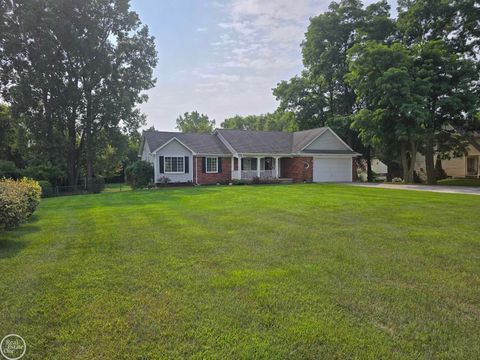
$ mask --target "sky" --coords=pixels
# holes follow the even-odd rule
[[[139,14],[141,21],[149,26],[150,33],[154,35],[159,60],[155,70],[156,86],[147,92],[150,100],[140,107],[147,116],[147,127],[154,126],[157,130],[174,131],[176,118],[181,114],[195,110],[208,115],[210,119],[215,119],[217,128],[225,118],[237,115],[261,114],[274,111],[278,105],[271,91],[280,81],[287,80],[300,73],[303,67],[300,44],[308,27],[310,17],[318,15],[327,9],[331,0],[131,0],[131,8]],[[397,7],[395,0],[388,0],[393,10]],[[365,5],[375,1],[365,0]]]

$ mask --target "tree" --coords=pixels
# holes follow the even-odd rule
[[[249,115],[243,117],[239,115],[226,119],[221,123],[221,127],[225,129],[253,130],[256,131],[283,131],[292,132],[298,130],[295,115],[291,112],[279,109],[273,113],[270,113],[258,115]]]
[[[355,129],[351,127],[353,115],[358,109],[354,90],[345,79],[348,69],[347,58],[348,50],[358,43],[373,40],[381,42],[389,42],[396,29],[393,20],[389,18],[390,7],[386,1],[380,1],[364,8],[359,0],[343,0],[338,2],[332,2],[326,12],[312,18],[302,45],[303,60],[305,68],[301,75],[293,78],[289,81],[283,81],[277,85],[273,92],[280,104],[279,109],[291,111],[295,114],[299,129],[307,129],[315,127],[329,125],[344,137],[349,145],[365,155],[370,170],[370,149],[362,144]],[[373,179],[372,173],[368,170],[369,180]]]
[[[452,154],[464,154],[467,143],[458,134],[465,134],[474,129],[473,115],[479,108],[479,66],[478,59],[480,39],[480,29],[478,22],[480,10],[474,1],[444,1],[420,0],[415,2],[403,0],[399,2],[399,13],[398,26],[402,40],[415,54],[416,75],[425,82],[424,104],[425,118],[425,136],[421,150],[424,154],[428,184],[436,184],[437,172],[435,168],[435,158],[448,157]]]
[[[90,178],[95,175],[94,168],[98,149],[103,147],[103,134],[113,129],[132,131],[138,129],[145,119],[136,107],[148,98],[141,92],[154,86],[153,69],[156,64],[156,55],[153,38],[149,35],[147,27],[141,24],[137,14],[129,9],[129,0],[91,0],[81,1],[65,0],[13,1],[1,0],[3,33],[0,37],[1,65],[4,98],[11,103],[15,113],[25,117],[25,122],[32,135],[32,143],[45,160],[67,169],[69,183],[76,184],[83,163],[86,175]]]
[[[423,82],[424,90],[424,108],[425,116],[423,145],[421,149],[425,156],[425,164],[428,184],[436,184],[437,174],[435,167],[435,155],[442,157],[452,152],[459,153],[466,153],[467,141],[458,135],[459,130],[463,133],[467,132],[473,124],[472,118],[479,105],[479,93],[473,90],[479,77],[475,64],[470,59],[463,59],[447,44],[440,40],[429,40],[419,44],[415,44],[412,48],[415,58],[413,65],[417,76]]]
[[[154,173],[154,169],[152,164],[148,162],[144,161],[137,161],[126,167],[125,172],[127,183],[134,189],[143,188],[147,186],[153,182]]]
[[[213,133],[215,126],[215,120],[209,120],[208,115],[198,113],[196,110],[192,112],[185,112],[183,116],[181,115],[177,118],[176,123],[177,124],[176,128],[182,132],[189,133]]]
[[[324,92],[323,83],[312,76],[310,76],[308,72],[304,71],[301,76],[296,76],[288,81],[282,81],[273,89],[273,93],[279,103],[278,111],[289,112],[294,113],[298,128],[302,130],[326,125],[327,118],[325,111],[327,104]]]
[[[419,142],[424,134],[425,114],[423,110],[423,94],[425,86],[424,82],[415,76],[412,53],[403,44],[396,42],[389,46],[370,41],[364,44],[358,45],[351,49],[349,53],[349,61],[350,73],[345,78],[355,90],[357,97],[357,102],[362,105],[362,109],[355,113],[353,127],[359,131],[359,135],[364,143],[373,146],[386,148],[398,143],[405,182],[410,183],[414,180],[414,168]]]

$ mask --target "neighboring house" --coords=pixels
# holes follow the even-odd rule
[[[442,160],[442,168],[448,176],[456,178],[463,178],[467,177],[472,178],[480,178],[480,135],[478,134],[468,139],[469,143],[467,154],[461,157],[458,157],[447,160]],[[416,170],[421,173],[425,173],[425,161],[423,155],[417,155]]]
[[[227,183],[233,180],[250,180],[254,178],[277,179],[281,178],[290,179],[295,182],[330,182],[334,181],[347,182],[352,181],[352,158],[360,155],[354,151],[328,127],[290,133],[217,129],[213,134],[192,134],[173,132],[165,132],[152,130],[144,131],[140,147],[139,156],[143,160],[150,162],[154,165],[154,178],[156,183],[161,182],[163,177],[167,177],[171,182],[191,182],[195,184]]]

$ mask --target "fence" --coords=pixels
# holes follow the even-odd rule
[[[75,195],[84,194],[99,193],[103,191],[105,184],[99,183],[95,183],[93,184],[89,184],[69,186],[48,186],[42,187],[42,197],[51,197],[60,196]]]

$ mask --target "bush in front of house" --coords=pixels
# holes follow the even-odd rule
[[[129,165],[125,170],[126,182],[134,189],[144,188],[151,184],[153,179],[154,173],[153,165],[151,163],[144,161],[137,161]]]
[[[171,181],[170,178],[169,178],[165,176],[162,176],[156,180],[158,181],[156,182],[158,186],[166,186]]]
[[[4,179],[0,179],[0,230],[7,230],[12,229],[28,219],[36,209],[40,201],[41,188],[37,181],[24,178],[20,180]]]

